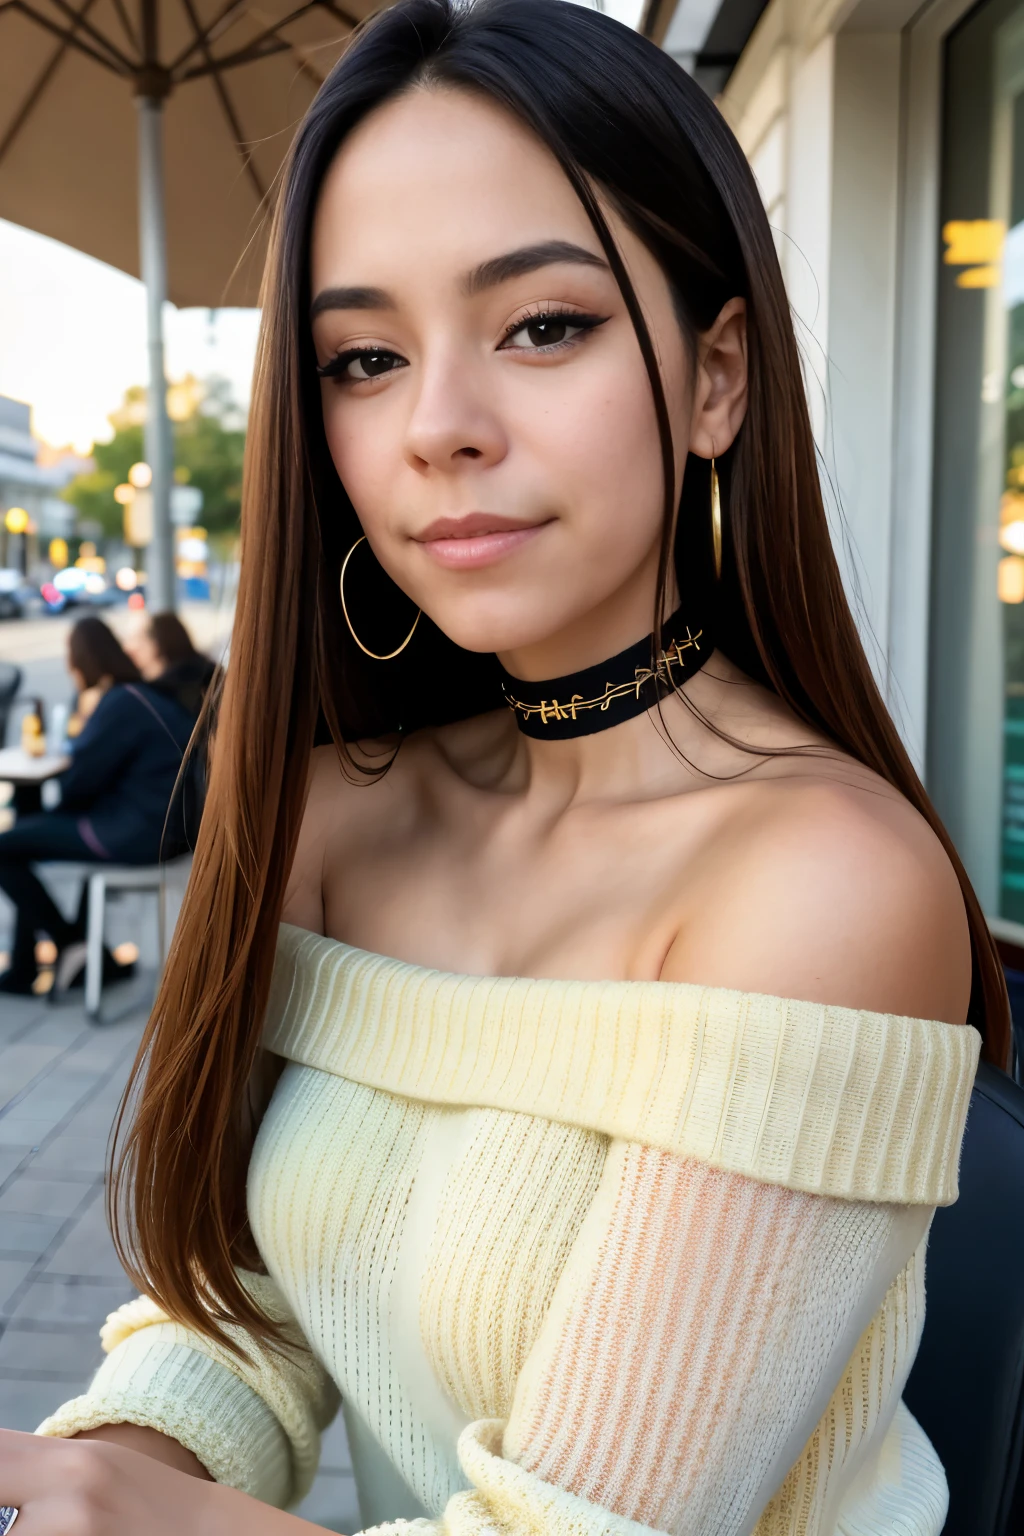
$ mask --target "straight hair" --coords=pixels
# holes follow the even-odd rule
[[[297,842],[314,739],[333,739],[351,777],[361,774],[345,744],[439,724],[498,706],[493,659],[460,650],[424,617],[413,645],[385,669],[360,654],[343,623],[337,587],[341,561],[362,530],[327,450],[309,320],[311,228],[323,175],[349,132],[373,110],[412,88],[467,90],[502,106],[532,130],[555,156],[586,210],[627,304],[648,375],[660,435],[665,501],[656,615],[660,619],[673,563],[683,596],[712,584],[708,464],[690,457],[677,507],[671,424],[650,335],[598,199],[616,208],[662,264],[690,344],[734,295],[746,300],[749,367],[748,413],[733,446],[718,462],[723,498],[724,565],[715,592],[715,643],[751,677],[780,696],[799,719],[895,787],[933,827],[958,875],[970,927],[973,967],[969,1020],[982,1032],[986,1057],[1003,1065],[1010,1040],[1007,994],[994,944],[965,870],[908,757],[871,673],[842,585],[824,510],[812,431],[787,295],[761,197],[741,149],[711,100],[663,51],[607,16],[560,0],[484,0],[470,8],[442,0],[403,0],[360,28],[296,131],[272,228],[243,489],[241,573],[230,662],[220,703],[207,802],[187,898],[130,1087],[136,1097],[112,1184],[111,1213],[120,1256],[136,1282],[175,1318],[221,1340],[230,1322],[272,1342],[278,1334],[238,1279],[235,1266],[260,1264],[246,1220],[246,1174],[258,1117],[253,1087],[284,891]],[[409,601],[386,581],[364,606],[385,640],[408,629]],[[452,682],[440,701],[427,681],[442,669]]]
[[[161,611],[152,614],[148,621],[149,634],[167,667],[172,667],[200,656],[193,643],[190,634],[178,615],[170,611]]]
[[[113,631],[99,617],[87,616],[77,620],[71,629],[68,640],[68,654],[70,665],[81,673],[87,687],[93,688],[108,677],[114,685],[139,681],[141,676],[134,663],[123,649]]]

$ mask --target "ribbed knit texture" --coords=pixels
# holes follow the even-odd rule
[[[335,1384],[310,1355],[275,1284],[265,1276],[242,1276],[259,1305],[284,1327],[292,1347],[271,1351],[236,1329],[228,1330],[245,1348],[241,1357],[205,1338],[199,1351],[192,1330],[171,1321],[146,1297],[127,1304],[110,1315],[100,1334],[107,1355],[85,1395],[66,1402],[37,1432],[67,1437],[106,1423],[133,1423],[154,1428],[183,1444],[199,1458],[213,1478],[281,1507],[303,1498],[314,1478],[319,1459],[319,1437],[337,1411],[339,1399]]]
[[[403,1096],[434,1102],[519,1110],[654,1146],[785,1187],[860,1199],[939,1204],[955,1201],[959,1146],[981,1040],[970,1028],[677,983],[585,982],[456,976],[388,959],[285,925],[268,1010],[266,1038],[269,1048],[290,1059]]]
[[[290,1314],[314,1353],[282,1362],[263,1353],[248,1367],[139,1303],[115,1315],[105,1343],[113,1349],[91,1389],[40,1427],[59,1435],[112,1419],[152,1424],[188,1444],[216,1477],[278,1504],[300,1497],[315,1463],[315,1438],[341,1390],[349,1417],[386,1453],[401,1482],[365,1453],[355,1459],[364,1523],[389,1534],[413,1528],[395,1515],[422,1509],[418,1527],[452,1536],[577,1536],[662,1530],[684,1536],[939,1536],[945,1511],[945,1480],[932,1448],[899,1400],[923,1321],[924,1241],[932,1207],[955,1197],[957,1157],[979,1043],[971,1029],[674,984],[593,983],[450,977],[284,927],[265,1032],[269,1048],[289,1058],[253,1149],[249,1212],[279,1315]]]

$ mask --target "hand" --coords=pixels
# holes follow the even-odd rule
[[[49,1438],[0,1429],[0,1504],[18,1508],[19,1514],[14,1536],[184,1536],[239,1536],[312,1536],[319,1528],[263,1504],[243,1494],[170,1467],[152,1457],[105,1441]]]
[[[10,1431],[0,1431],[0,1504],[19,1508],[15,1536],[168,1536],[200,1532],[207,1516],[198,1495],[217,1486],[164,1466],[152,1458],[105,1442],[41,1437]]]
[[[78,697],[76,713],[83,721],[87,721],[94,712],[106,690],[101,683],[81,691]]]

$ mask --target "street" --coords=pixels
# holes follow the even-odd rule
[[[107,609],[76,608],[59,615],[0,622],[0,661],[12,662],[23,670],[20,694],[32,698],[41,698],[46,706],[54,702],[68,702],[73,691],[64,661],[68,634],[75,621],[89,613],[94,613],[121,635],[137,620],[137,613],[123,606]],[[230,631],[230,612],[211,603],[184,604],[179,612],[197,647],[217,659]],[[16,707],[8,731],[7,744],[16,744],[20,711]]]
[[[97,1330],[109,1312],[136,1294],[116,1258],[104,1214],[103,1175],[111,1126],[148,1011],[153,981],[151,972],[110,992],[104,1022],[99,1028],[86,1023],[81,1005],[51,1006],[43,999],[4,998],[0,1004],[0,1427],[30,1431],[59,1403],[82,1392],[101,1357]],[[313,1488],[296,1512],[332,1530],[353,1531],[361,1525],[341,1415],[325,1436],[322,1464]]]
[[[104,1215],[103,1176],[110,1128],[147,1016],[154,987],[154,902],[136,899],[111,903],[109,936],[113,943],[129,938],[141,947],[140,975],[107,991],[102,1025],[88,1024],[80,1001],[56,1007],[42,998],[0,998],[0,1426],[29,1431],[58,1403],[81,1392],[101,1357],[97,1331],[108,1313],[135,1294],[117,1259]],[[42,699],[44,706],[70,701],[73,690],[64,659],[67,635],[81,608],[68,615],[0,623],[0,658],[22,668],[21,697]],[[361,1525],[341,1415],[325,1438],[323,1460],[313,1489],[296,1512],[329,1529],[353,1531]],[[217,657],[224,651],[231,616],[209,604],[194,604],[181,613],[198,647]],[[136,616],[121,608],[99,612],[115,631],[122,631]],[[8,948],[11,908],[0,897],[0,951]],[[22,710],[14,707],[7,742],[17,743]],[[78,892],[56,884],[54,893],[71,909]]]

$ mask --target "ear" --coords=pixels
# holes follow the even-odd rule
[[[705,459],[721,455],[732,445],[747,410],[747,341],[745,300],[738,297],[728,301],[709,330],[698,337],[697,364],[689,447],[694,454]]]

